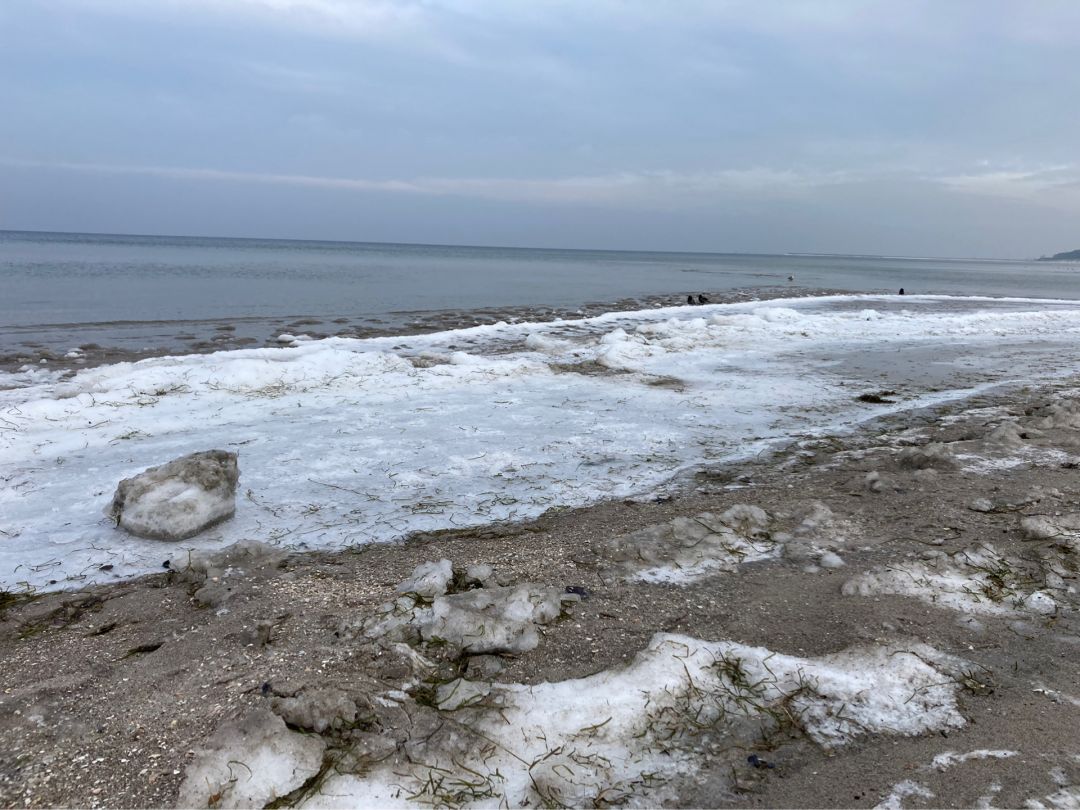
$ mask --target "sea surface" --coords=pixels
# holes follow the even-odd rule
[[[0,353],[36,346],[62,350],[88,342],[137,350],[158,346],[176,350],[201,339],[218,324],[232,324],[235,336],[262,343],[278,330],[332,333],[355,327],[379,327],[384,333],[409,324],[417,313],[560,309],[570,311],[585,304],[650,298],[673,304],[684,302],[687,294],[779,289],[882,293],[905,288],[907,292],[1080,299],[1080,274],[1075,265],[1009,261],[830,256],[568,250],[251,239],[112,235],[0,231]]]

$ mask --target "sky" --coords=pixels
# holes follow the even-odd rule
[[[371,241],[738,252],[832,252],[927,256],[1027,257],[1080,248],[1080,4],[1074,0],[797,0],[4,0],[0,5],[0,229],[240,236]]]

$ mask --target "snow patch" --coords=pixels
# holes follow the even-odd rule
[[[332,775],[304,807],[401,806],[413,801],[441,804],[489,803],[516,806],[551,803],[561,806],[592,806],[627,802],[655,804],[665,799],[665,784],[674,777],[693,773],[694,763],[712,755],[704,738],[721,732],[755,738],[763,729],[793,723],[818,744],[835,749],[866,733],[912,735],[964,725],[956,703],[957,687],[943,656],[927,646],[855,648],[819,658],[800,658],[731,642],[706,642],[684,636],[658,633],[630,665],[577,680],[532,685],[455,681],[438,690],[436,704],[452,715],[454,734],[413,745],[407,758],[400,755],[365,768],[362,775]]]
[[[871,596],[884,594],[913,596],[927,603],[973,614],[1000,616],[1031,612],[1049,616],[1057,611],[1059,605],[1050,594],[1042,590],[1029,591],[1024,589],[1017,564],[988,545],[979,545],[950,555],[942,553],[928,561],[903,563],[857,575],[843,584],[842,593],[847,596]]]
[[[760,507],[738,504],[719,515],[704,513],[691,517],[681,517],[603,542],[596,549],[609,566],[606,571],[631,581],[687,585],[718,572],[735,570],[740,564],[772,558],[778,555],[780,549],[766,531],[772,520]]]

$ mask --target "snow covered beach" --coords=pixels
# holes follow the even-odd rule
[[[753,456],[776,442],[849,429],[872,416],[953,399],[996,385],[1045,381],[1074,370],[1070,352],[1080,336],[1080,307],[1073,302],[938,297],[834,296],[820,298],[613,313],[583,320],[494,325],[405,338],[307,340],[302,336],[281,336],[286,347],[160,358],[88,369],[66,378],[34,368],[4,377],[0,400],[0,533],[0,585],[6,589],[62,587],[158,570],[164,560],[161,545],[120,534],[101,513],[119,479],[188,452],[213,448],[240,451],[242,502],[234,519],[192,542],[192,548],[214,548],[253,538],[288,548],[321,549],[400,539],[411,533],[533,518],[550,509],[646,495],[703,466]],[[896,392],[870,404],[857,398],[880,391]]]
[[[187,806],[527,805],[812,806],[1067,805],[1080,795],[1080,687],[1074,671],[1080,514],[1080,421],[1073,353],[1080,329],[1076,302],[935,297],[836,296],[603,315],[580,321],[490,326],[431,335],[367,340],[282,338],[283,347],[161,359],[87,369],[72,377],[36,369],[6,378],[2,412],[4,601],[0,603],[0,735],[0,801],[6,805]],[[209,446],[240,451],[237,516],[186,542],[133,539],[101,515],[117,481],[156,463]]]

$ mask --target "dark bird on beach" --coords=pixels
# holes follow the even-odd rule
[[[697,297],[697,304],[701,305],[709,303],[709,299],[705,296],[700,293]]]
[[[695,304],[695,301],[693,295],[688,295],[687,298],[687,304],[691,305]]]
[[[902,296],[905,295],[905,291],[903,287],[902,286],[899,290],[898,294]]]
[[[789,274],[787,278],[788,281],[790,282],[795,280],[795,278],[793,274]]]

